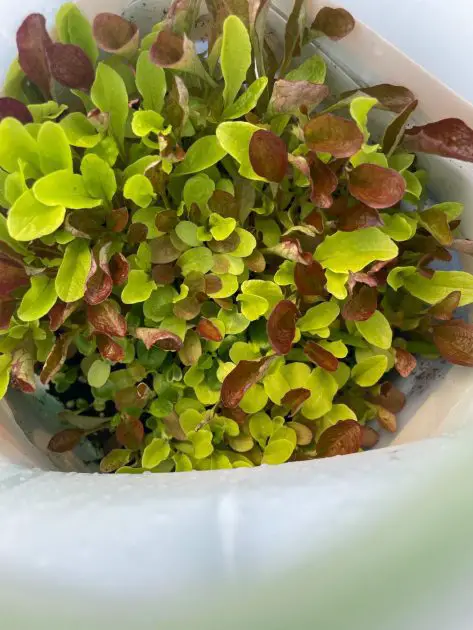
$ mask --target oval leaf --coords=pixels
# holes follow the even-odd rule
[[[95,332],[110,336],[125,337],[127,330],[127,324],[125,318],[119,313],[118,306],[113,302],[108,300],[97,305],[89,305],[87,308],[87,318]]]
[[[138,29],[136,25],[118,15],[110,13],[99,13],[95,18],[93,24],[93,33],[99,47],[104,51],[121,55],[127,55],[134,52],[138,48],[139,36]]]
[[[454,320],[436,325],[433,332],[433,340],[442,357],[451,363],[458,365],[469,367],[473,367],[473,324],[466,323],[462,320]]]
[[[433,154],[469,162],[473,162],[473,130],[465,124],[461,119],[449,118],[422,126],[416,126],[407,130],[404,136],[403,143],[404,147],[410,151]]]
[[[354,420],[343,420],[324,431],[317,444],[317,456],[322,458],[355,453],[360,449],[361,443],[361,426]]]
[[[33,118],[27,106],[16,99],[8,97],[0,97],[0,121],[4,118],[11,117],[15,118],[24,124],[33,122]]]
[[[257,174],[272,182],[280,182],[285,177],[288,165],[288,157],[286,144],[275,133],[262,129],[257,131],[252,135],[249,146],[249,153],[251,166]]]
[[[50,98],[51,80],[51,76],[47,56],[47,50],[53,44],[46,29],[46,21],[44,16],[36,13],[27,16],[17,31],[16,38],[19,63],[23,71],[32,82],[37,85],[46,98]]]
[[[175,352],[180,350],[183,345],[182,339],[174,333],[163,329],[151,328],[137,328],[135,332],[137,338],[143,342],[148,350],[155,345],[164,350]]]
[[[275,82],[269,107],[275,112],[280,113],[296,113],[303,107],[310,111],[324,101],[329,96],[329,88],[325,85],[303,80],[296,81],[292,80],[280,79]]]
[[[406,191],[406,184],[404,179],[401,174],[394,170],[385,168],[374,164],[362,164],[356,168],[350,173],[349,180],[349,191],[355,198],[371,208],[380,209],[393,207],[401,201]]]
[[[351,157],[361,149],[364,139],[362,134],[355,122],[327,113],[316,117],[310,120],[304,127],[304,134],[306,142],[310,149],[317,152],[327,152],[337,158],[344,158]]]
[[[47,54],[52,75],[57,82],[72,89],[80,89],[86,91],[90,90],[95,78],[95,71],[89,58],[81,48],[72,44],[67,44],[55,43],[48,47]]]
[[[304,347],[304,352],[313,363],[330,372],[335,372],[338,368],[338,359],[330,352],[315,342],[309,341]]]
[[[355,21],[353,17],[349,12],[342,8],[323,7],[317,14],[311,28],[322,33],[331,39],[335,41],[342,39],[351,33],[355,27]]]
[[[64,302],[73,302],[83,297],[86,289],[86,283],[91,267],[92,256],[90,251],[88,242],[83,239],[76,239],[66,246],[65,253],[57,274],[55,284],[58,297]]]
[[[81,429],[65,429],[53,436],[49,442],[48,446],[48,450],[58,453],[64,453],[72,450],[78,445],[85,434]]]
[[[268,338],[273,349],[277,354],[286,355],[291,349],[296,333],[296,321],[299,315],[298,310],[294,303],[289,300],[282,300],[273,309],[267,323],[267,330]]]
[[[210,341],[219,342],[223,340],[223,336],[222,334],[215,324],[214,324],[209,320],[205,318],[202,318],[197,325],[196,330],[200,337]]]
[[[237,407],[244,396],[251,386],[260,381],[266,373],[274,357],[265,357],[258,361],[240,361],[236,367],[224,379],[221,390],[221,400],[224,407],[231,408]]]
[[[345,303],[342,310],[342,315],[345,320],[350,321],[366,321],[373,315],[377,308],[378,293],[376,288],[365,285],[358,285],[352,294]]]

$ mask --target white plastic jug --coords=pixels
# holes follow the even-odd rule
[[[347,457],[247,470],[132,476],[105,476],[58,472],[44,451],[51,411],[29,399],[15,398],[15,417],[30,436],[26,438],[5,402],[0,410],[0,628],[7,630],[65,629],[74,630],[190,628],[212,630],[245,628],[298,629],[456,630],[472,627],[473,552],[470,533],[473,526],[473,431],[466,426],[473,415],[473,372],[463,368],[441,369],[435,366],[407,386],[413,390],[401,421],[401,430],[388,448]],[[420,99],[419,121],[456,115],[473,126],[473,108],[362,24],[349,38],[336,44],[324,42],[322,46],[329,59],[330,81],[335,91],[380,81],[402,84],[412,89]],[[473,169],[468,165],[429,158],[434,197],[466,202],[465,235],[473,238]],[[61,0],[31,0],[15,5],[0,3],[2,50],[0,56],[1,75],[14,55],[14,33],[22,18],[31,11],[41,11],[51,20]],[[124,11],[142,23],[157,21],[166,3],[144,0],[130,4],[125,0],[84,0],[78,4],[92,17],[97,11]],[[272,29],[281,33],[292,1],[278,0],[272,13]],[[327,2],[313,1],[309,8],[314,13]],[[77,470],[77,460],[60,464]],[[46,422],[39,429],[39,411]]]

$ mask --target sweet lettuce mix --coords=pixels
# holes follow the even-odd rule
[[[65,429],[52,438],[49,449],[63,453],[89,438],[103,453],[100,471],[126,473],[186,471],[244,467],[352,453],[374,446],[380,437],[372,422],[392,433],[405,399],[388,377],[393,370],[405,378],[416,368],[415,354],[473,367],[473,326],[454,316],[457,307],[473,303],[473,277],[466,272],[434,270],[432,263],[451,260],[451,250],[472,254],[473,243],[455,236],[464,206],[455,202],[430,205],[427,194],[428,174],[417,166],[418,151],[473,162],[473,131],[456,118],[413,127],[410,118],[418,103],[405,87],[383,84],[335,96],[326,87],[326,65],[321,55],[301,56],[316,37],[343,38],[355,28],[353,17],[343,9],[323,8],[309,24],[301,0],[295,0],[282,47],[272,46],[266,25],[269,1],[227,2],[207,0],[206,54],[196,54],[193,29],[201,12],[201,0],[174,0],[164,20],[142,38],[136,25],[115,14],[100,13],[91,25],[73,2],[61,6],[52,38],[41,14],[30,14],[17,31],[18,57],[10,68],[0,105],[0,395],[10,386],[34,394],[41,380],[65,405]],[[382,133],[375,136],[368,123],[374,109],[385,109],[390,120]]]

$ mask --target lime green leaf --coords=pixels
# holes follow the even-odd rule
[[[153,187],[149,179],[143,175],[137,174],[128,179],[125,183],[123,194],[125,198],[132,200],[137,205],[142,208],[149,207],[155,196]]]
[[[256,246],[256,240],[254,236],[248,231],[241,228],[237,227],[235,231],[238,236],[240,240],[239,244],[236,249],[231,252],[232,256],[238,257],[245,258],[251,255],[254,250]]]
[[[328,269],[326,272],[327,290],[335,297],[340,300],[346,299],[348,293],[346,285],[349,275],[348,273],[337,273],[332,271]]]
[[[294,274],[296,262],[285,260],[280,266],[274,277],[274,281],[281,286],[287,286],[295,283]]]
[[[339,360],[339,364],[337,370],[332,374],[337,382],[338,388],[341,389],[345,386],[348,381],[350,377],[351,372],[349,366]]]
[[[190,147],[187,152],[183,161],[179,163],[174,171],[173,175],[182,175],[196,173],[204,170],[217,163],[226,155],[227,151],[224,149],[215,135],[209,135],[196,140]]]
[[[85,115],[79,112],[73,112],[60,121],[60,125],[65,133],[69,143],[73,146],[84,148],[91,148],[96,146],[101,141],[103,137]]]
[[[223,217],[216,213],[212,213],[209,218],[210,231],[212,235],[215,240],[220,241],[224,240],[229,237],[231,233],[235,230],[237,224],[235,219],[231,217]]]
[[[162,321],[165,317],[172,315],[172,306],[173,300],[177,294],[176,290],[170,286],[164,286],[158,288],[152,292],[149,298],[145,302],[143,306],[143,310],[145,317],[154,321],[158,322]]]
[[[210,199],[215,189],[215,184],[211,178],[208,175],[201,173],[187,180],[183,192],[183,197],[185,204],[190,209],[193,203],[197,204],[201,210],[205,210]]]
[[[266,393],[262,384],[256,383],[250,387],[243,397],[239,405],[245,413],[256,413],[264,409],[268,401],[268,396]]]
[[[61,205],[71,209],[94,208],[102,204],[101,200],[93,198],[89,195],[82,176],[66,170],[62,170],[51,173],[40,179],[34,184],[33,189],[34,196],[42,203],[51,206]]]
[[[173,457],[175,464],[175,472],[188,472],[193,470],[193,466],[190,458],[186,455],[182,453],[176,453]]]
[[[225,84],[223,95],[225,108],[232,104],[239,90],[246,78],[247,73],[251,63],[251,44],[248,32],[242,21],[236,15],[231,15],[225,19],[223,27],[223,36],[220,62]]]
[[[382,349],[389,349],[392,344],[392,329],[387,319],[378,309],[367,321],[354,322],[359,333],[371,344]]]
[[[25,178],[22,171],[18,171],[7,175],[4,182],[4,188],[5,206],[9,207],[14,204],[17,200],[27,189]]]
[[[442,212],[446,214],[449,222],[453,221],[461,216],[464,210],[464,204],[456,202],[446,202],[437,204],[428,209]]]
[[[240,118],[251,111],[255,108],[261,96],[266,88],[268,81],[268,77],[260,77],[251,84],[236,101],[225,109],[223,113],[222,118],[226,120],[231,120]]]
[[[48,174],[55,171],[64,170],[72,172],[73,165],[71,149],[66,135],[61,126],[56,123],[49,121],[42,124],[37,138],[41,169],[44,174]]]
[[[160,156],[154,155],[150,155],[140,158],[132,163],[124,170],[123,175],[126,180],[134,175],[139,174],[144,175],[148,169],[158,164],[161,160]]]
[[[212,298],[223,299],[231,296],[237,291],[239,287],[238,280],[236,276],[230,273],[226,273],[224,274],[220,274],[219,277],[222,284],[221,289],[217,292],[212,294]]]
[[[297,321],[297,327],[302,331],[300,332],[312,331],[329,327],[335,320],[338,316],[340,312],[339,306],[333,302],[324,302],[308,309],[304,316]]]
[[[150,444],[144,449],[142,459],[142,466],[149,470],[154,468],[167,459],[170,453],[170,447],[168,442],[161,438],[154,438]]]
[[[107,65],[103,63],[99,63],[97,68],[95,81],[91,89],[91,97],[96,107],[110,116],[110,130],[119,147],[123,150],[124,144],[125,128],[129,113],[128,100],[128,96],[125,84],[123,80],[117,72]]]
[[[263,385],[266,393],[272,402],[280,406],[282,399],[286,393],[290,391],[291,388],[280,369],[268,374],[263,381]]]
[[[328,237],[317,247],[314,257],[323,267],[338,273],[356,272],[361,270],[367,265],[375,261],[382,261],[391,260],[398,255],[398,249],[395,243],[379,229],[374,227],[352,232],[338,232]]]
[[[398,171],[398,172],[402,173],[412,165],[415,159],[415,155],[410,153],[405,152],[401,152],[393,155],[389,157],[388,166],[393,169]]]
[[[59,41],[65,44],[72,44],[81,48],[89,58],[94,67],[98,58],[98,48],[93,35],[92,27],[89,21],[81,12],[74,2],[69,2],[62,5],[57,12],[56,17],[56,25]]]
[[[175,229],[177,236],[187,245],[191,247],[197,247],[203,243],[197,238],[198,227],[196,224],[189,221],[182,221],[177,224]]]
[[[66,245],[64,256],[57,274],[55,283],[57,294],[62,301],[67,303],[76,301],[84,296],[86,287],[86,282],[91,266],[92,258],[88,242],[84,239],[77,239]]]
[[[242,283],[241,288],[242,293],[247,295],[256,296],[263,298],[267,301],[268,307],[265,315],[269,314],[279,301],[283,300],[283,295],[279,286],[273,282],[262,280],[248,280]]]
[[[319,55],[313,55],[303,62],[295,69],[290,71],[285,77],[286,80],[295,81],[308,81],[313,83],[322,84],[325,82],[326,74],[326,65],[324,59]]]
[[[184,411],[179,417],[179,423],[184,433],[187,435],[195,430],[198,425],[202,422],[203,418],[203,414],[197,410],[192,408]]]
[[[260,412],[251,416],[249,423],[249,430],[251,435],[259,444],[261,448],[265,448],[266,442],[271,436],[275,428],[275,426],[268,414]]]
[[[37,176],[40,169],[38,147],[37,143],[20,121],[14,118],[6,117],[0,123],[0,167],[6,171],[11,173],[17,170],[19,166],[18,159],[31,166],[32,171],[31,175]]]
[[[269,442],[264,451],[262,463],[270,465],[278,465],[287,462],[291,456],[295,448],[294,444],[288,440],[284,439],[280,439]]]
[[[309,380],[311,373],[311,369],[307,364],[303,363],[294,362],[285,365],[281,367],[281,371],[284,377],[289,384],[291,389],[295,389],[306,386],[305,383]]]
[[[117,190],[117,185],[114,171],[106,161],[93,154],[88,154],[82,159],[81,166],[81,171],[85,187],[88,192],[92,197],[102,199],[111,202]]]
[[[381,355],[377,355],[369,358],[364,359],[357,364],[352,370],[351,375],[353,380],[359,385],[363,387],[369,387],[375,385],[383,375],[387,369],[388,361],[386,357]]]
[[[396,291],[404,286],[405,279],[409,276],[416,274],[416,267],[409,266],[407,267],[397,267],[389,272],[387,280],[388,285],[392,287]]]
[[[255,350],[250,344],[245,342],[237,341],[231,346],[229,354],[230,358],[233,363],[236,364],[243,360],[247,360],[249,361],[259,359],[261,358],[259,351]]]
[[[228,311],[221,309],[218,315],[218,319],[224,324],[225,328],[226,334],[231,335],[239,334],[248,328],[250,321],[242,314],[238,312],[234,309],[230,311]]]
[[[314,437],[318,441],[324,431],[338,423],[338,422],[351,419],[356,421],[357,419],[356,415],[346,404],[334,404],[329,412],[322,417],[317,423],[316,433]]]
[[[212,441],[212,433],[208,431],[198,431],[190,435],[189,438],[194,448],[194,458],[198,460],[203,459],[208,456],[212,454],[213,450]]]
[[[251,139],[254,133],[261,128],[247,122],[225,122],[220,124],[217,128],[217,138],[224,150],[232,156],[240,165],[239,173],[248,179],[259,181],[266,181],[265,179],[256,174],[251,165],[249,154],[249,147]]]
[[[370,149],[375,148],[379,148],[379,145],[363,145],[363,148],[358,151],[355,155],[350,158],[350,162],[355,168],[363,164],[374,164],[388,169],[388,161],[386,157],[383,153],[379,153]]]
[[[31,286],[23,297],[17,312],[18,316],[22,321],[29,322],[38,320],[42,317],[47,314],[57,301],[57,296],[54,279],[48,277],[44,275],[31,276]]]
[[[416,199],[420,199],[423,191],[423,187],[421,183],[414,173],[406,170],[402,174],[404,178],[406,185],[406,192],[413,196]]]
[[[150,133],[158,134],[164,130],[164,118],[158,113],[152,110],[140,110],[133,113],[132,126],[132,132],[138,137],[142,138],[147,137]]]
[[[177,261],[177,264],[181,267],[182,273],[185,276],[194,271],[204,274],[208,273],[212,269],[213,263],[213,257],[211,251],[205,247],[197,247],[188,250],[181,255]]]
[[[404,213],[396,213],[391,215],[382,212],[381,217],[385,225],[380,229],[392,239],[399,242],[410,240],[415,235],[417,228],[417,222],[415,218]]]
[[[0,355],[0,400],[4,397],[7,391],[10,379],[10,375],[11,365],[12,359],[10,355]]]
[[[142,270],[133,270],[129,272],[127,283],[123,290],[121,298],[124,304],[129,304],[140,303],[148,300],[156,287],[156,285],[154,281],[150,279],[148,273]]]
[[[265,246],[269,248],[275,246],[280,243],[281,235],[281,231],[278,224],[275,220],[261,217],[255,217],[255,225],[256,229],[262,233],[262,239]]]
[[[152,62],[149,56],[148,52],[142,52],[138,59],[136,67],[136,83],[138,90],[143,98],[143,105],[144,109],[151,110],[160,113],[163,107],[166,91],[166,82],[165,73],[163,69]]]
[[[45,205],[36,199],[31,190],[28,190],[19,197],[8,213],[7,222],[8,231],[11,237],[18,241],[30,241],[52,233],[61,226],[64,220],[66,209],[62,206],[55,206]]]
[[[333,399],[338,389],[338,385],[336,379],[327,371],[317,366],[312,372],[308,380],[298,386],[307,388],[311,391],[311,395],[304,403],[301,410],[303,415],[308,419],[316,419],[324,415],[331,409]]]
[[[110,375],[111,369],[111,365],[107,362],[100,359],[96,359],[91,365],[87,372],[87,380],[88,384],[92,387],[99,388],[103,387],[107,381]]]
[[[430,304],[435,304],[446,298],[452,291],[461,291],[461,296],[459,306],[464,306],[473,303],[473,276],[467,272],[457,271],[435,271],[432,278],[427,278],[414,271],[410,274],[406,273],[402,278],[404,288],[410,293],[419,299]]]
[[[213,256],[214,262],[213,266],[212,271],[217,274],[223,274],[227,273],[238,276],[244,273],[245,267],[243,260],[232,255],[228,254],[214,254]]]
[[[241,312],[248,320],[255,321],[269,311],[269,302],[265,298],[258,295],[248,294],[239,294],[236,299],[236,301],[241,303]]]
[[[212,389],[204,382],[202,382],[195,387],[195,393],[199,401],[203,404],[207,406],[214,405],[219,401],[220,397],[220,391]]]
[[[350,114],[357,124],[364,137],[366,143],[370,135],[367,126],[368,114],[374,106],[378,104],[378,100],[375,98],[362,96],[353,98],[350,104]]]
[[[141,208],[137,209],[133,214],[132,223],[143,223],[148,228],[147,237],[148,240],[153,239],[158,237],[163,234],[157,229],[155,222],[156,217],[160,209],[152,206],[153,207]]]

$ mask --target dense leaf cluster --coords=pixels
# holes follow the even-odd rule
[[[428,205],[426,172],[417,168],[416,151],[473,161],[473,133],[461,120],[449,119],[405,130],[418,101],[405,87],[383,84],[340,95],[329,95],[324,58],[316,54],[294,61],[315,37],[342,38],[355,28],[352,16],[342,9],[323,8],[310,25],[298,0],[288,20],[283,53],[271,48],[266,32],[267,0],[233,3],[208,0],[208,54],[197,55],[192,32],[201,8],[199,0],[175,0],[166,17],[141,39],[137,26],[118,16],[102,12],[91,25],[72,2],[64,5],[56,16],[57,42],[49,36],[43,15],[30,14],[17,31],[18,59],[12,64],[0,103],[0,322],[0,392],[3,397],[9,384],[31,394],[38,387],[35,375],[68,405],[62,416],[69,427],[51,439],[50,450],[64,452],[89,435],[103,448],[102,472],[184,471],[252,466],[356,452],[375,445],[379,434],[366,423],[375,420],[387,431],[396,431],[396,415],[404,405],[403,396],[386,378],[393,369],[406,378],[416,366],[415,354],[442,358],[461,365],[473,366],[473,326],[454,318],[456,308],[473,302],[473,276],[461,271],[432,270],[432,262],[451,260],[451,249],[471,254],[472,244],[454,236],[463,207],[457,202]],[[367,121],[373,109],[385,109],[390,120],[381,136],[373,136]]]

